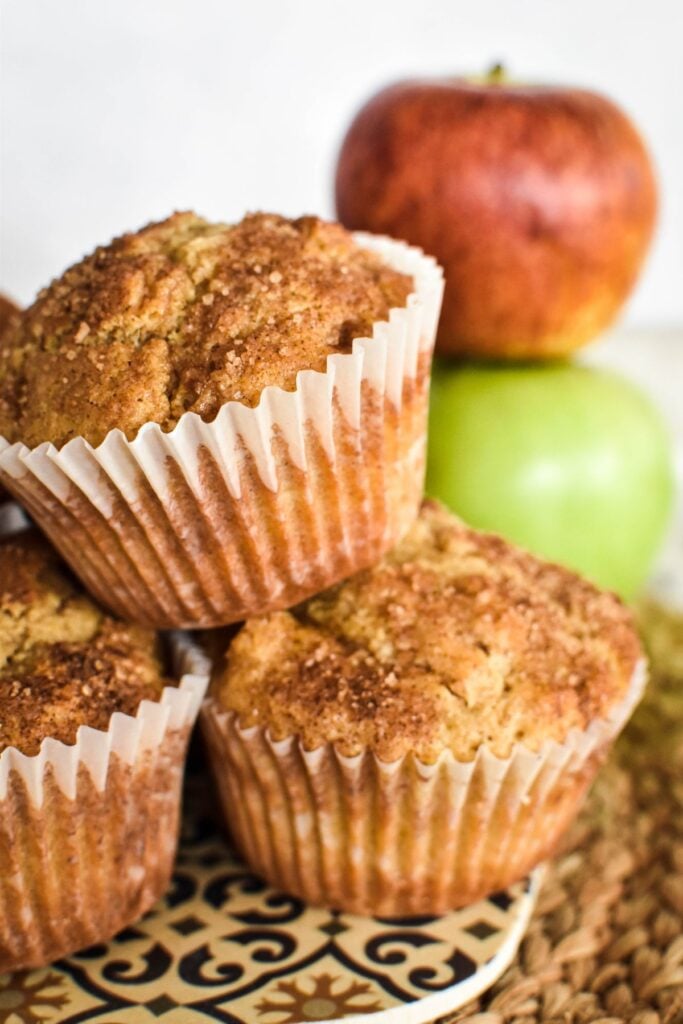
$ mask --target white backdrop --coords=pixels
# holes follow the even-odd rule
[[[26,303],[38,288],[100,241],[179,208],[190,208],[215,219],[238,219],[246,209],[332,213],[331,179],[338,142],[356,106],[379,85],[407,74],[477,72],[501,58],[519,78],[580,84],[608,92],[632,114],[650,143],[662,182],[663,206],[657,242],[642,281],[626,315],[632,324],[683,324],[683,3],[677,0],[520,0],[343,0],[251,0],[239,3],[195,0],[1,0],[2,84],[0,288]]]

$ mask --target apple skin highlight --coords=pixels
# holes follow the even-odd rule
[[[345,226],[403,238],[437,258],[446,271],[446,291],[437,347],[443,353],[502,359],[564,356],[594,338],[613,321],[635,283],[652,236],[657,210],[657,190],[652,164],[639,133],[628,117],[609,99],[582,89],[509,84],[497,75],[487,80],[449,78],[398,83],[381,91],[359,111],[343,142],[337,166],[336,197],[338,217]]]

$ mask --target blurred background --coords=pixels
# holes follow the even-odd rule
[[[512,5],[503,0],[412,0],[348,0],[343,4],[294,0],[251,0],[250,4],[197,0],[119,0],[115,4],[88,0],[2,0],[0,8],[2,127],[0,171],[0,288],[22,304],[30,301],[37,289],[98,243],[177,209],[192,208],[209,218],[231,221],[251,209],[333,214],[333,170],[342,136],[357,106],[383,84],[407,76],[482,72],[498,59],[520,80],[583,85],[615,99],[633,118],[650,146],[662,187],[659,226],[644,272],[615,332],[580,355],[582,360],[623,369],[656,399],[677,439],[678,478],[683,480],[683,82],[683,4],[671,0],[575,0],[570,5],[527,0]],[[664,561],[672,565],[671,546]]]
[[[663,197],[659,232],[641,283],[627,308],[628,323],[649,327],[683,324],[683,61],[683,4],[671,0],[578,0],[565,4],[526,0],[511,5],[505,0],[347,0],[343,4],[306,0],[250,0],[249,4],[214,0],[63,0],[1,0],[2,81],[2,285],[17,300],[27,303],[36,289],[98,242],[179,208],[193,208],[209,218],[235,219],[247,209],[274,209],[291,215],[305,212],[332,213],[332,172],[342,134],[355,108],[378,87],[403,75],[478,73],[500,58],[522,80],[584,85],[605,92],[624,107],[643,131],[657,163]]]

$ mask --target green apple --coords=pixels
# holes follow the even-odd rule
[[[471,525],[498,533],[541,556],[564,564],[628,599],[634,596],[645,580],[667,524],[675,491],[671,444],[656,408],[633,384],[610,372],[564,363],[507,366],[442,363],[435,365],[431,396],[427,489]]]

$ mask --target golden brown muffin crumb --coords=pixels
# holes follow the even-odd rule
[[[15,324],[19,314],[19,309],[14,302],[4,295],[0,293],[0,337]],[[9,497],[4,488],[0,484],[0,503]]]
[[[131,438],[146,421],[171,430],[183,413],[191,410],[210,421],[228,399],[254,406],[267,384],[293,390],[300,369],[324,370],[327,355],[350,350],[352,338],[370,333],[374,321],[386,319],[392,307],[404,306],[413,286],[412,279],[387,267],[375,255],[359,247],[342,227],[310,216],[292,220],[272,214],[251,214],[234,226],[209,223],[192,213],[177,213],[166,220],[120,238],[94,252],[46,288],[0,343],[0,435],[32,446],[47,440],[59,445],[80,434],[96,445],[116,426]]]
[[[613,594],[605,593],[561,567],[542,562],[493,535],[472,530],[434,502],[425,502],[419,518],[403,541],[376,566],[358,574],[295,609],[249,620],[234,640],[214,682],[214,692],[223,706],[236,712],[243,726],[261,724],[277,739],[298,734],[307,750],[332,741],[344,755],[353,755],[370,746],[381,760],[391,761],[411,751],[427,763],[449,748],[458,760],[471,760],[483,743],[500,758],[508,756],[517,741],[536,751],[548,740],[563,741],[572,728],[585,729],[593,719],[607,716],[624,697],[641,651],[630,614]]]
[[[0,337],[16,323],[20,312],[19,308],[13,301],[0,292]]]
[[[63,569],[57,556],[37,534],[31,531],[0,540],[0,750],[13,745],[29,756],[38,753],[43,738],[50,737],[73,744],[80,724],[106,730],[113,711],[135,714],[142,699],[158,700],[165,685],[173,684],[163,676],[155,635],[151,631],[119,622],[103,614]]]

